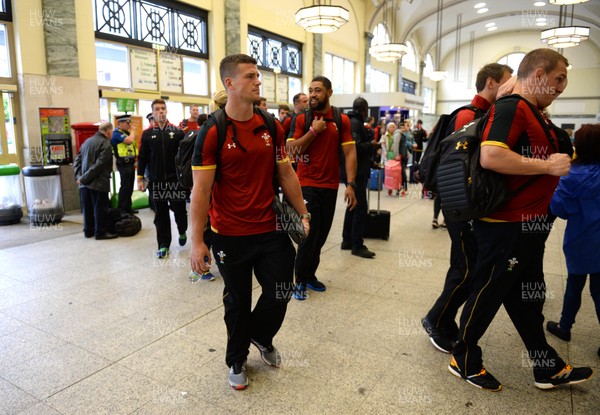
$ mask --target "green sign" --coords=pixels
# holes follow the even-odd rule
[[[135,108],[135,100],[133,99],[118,98],[116,101],[117,106],[117,110],[123,112],[133,112]]]

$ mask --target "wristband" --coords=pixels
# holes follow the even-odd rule
[[[317,134],[313,128],[312,125],[309,129],[309,130],[316,138]]]

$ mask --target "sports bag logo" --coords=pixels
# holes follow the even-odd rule
[[[463,151],[467,151],[468,149],[468,144],[470,144],[466,141],[460,141],[458,142],[457,143],[455,149],[456,150],[462,149]]]

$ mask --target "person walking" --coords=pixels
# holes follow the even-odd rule
[[[471,222],[445,221],[451,241],[450,258],[450,266],[447,272],[442,292],[421,322],[427,333],[433,346],[444,353],[450,353],[457,338],[458,328],[455,319],[459,309],[467,299],[477,254],[477,245]],[[475,119],[484,115],[496,100],[500,87],[509,80],[513,71],[509,66],[496,63],[491,63],[482,67],[478,72],[476,79],[476,87],[477,93],[471,101],[471,105],[460,110],[449,124],[449,130],[446,135],[458,130]],[[434,217],[432,223],[433,228],[439,227],[437,216],[442,203],[440,196],[436,193],[434,203]]]
[[[187,241],[186,233],[188,224],[187,219],[186,201],[187,191],[178,185],[175,163],[175,158],[180,142],[184,137],[184,133],[168,121],[166,101],[156,98],[151,104],[153,119],[153,123],[143,132],[141,142],[138,164],[138,190],[146,191],[143,180],[144,175],[148,167],[148,186],[155,214],[154,222],[156,230],[158,249],[156,253],[157,258],[161,259],[168,256],[172,239],[171,228],[170,210],[173,210],[179,234],[178,244],[183,247]]]
[[[275,211],[271,208],[275,197],[274,176],[286,199],[300,215],[305,233],[310,234],[310,216],[303,202],[300,185],[285,151],[285,139],[280,124],[276,122],[277,136],[273,138],[263,119],[272,115],[253,108],[253,104],[259,97],[261,84],[256,60],[250,56],[239,54],[225,57],[220,63],[220,76],[228,96],[224,110],[227,121],[225,141],[220,150],[216,125],[201,129],[196,140],[192,165],[194,186],[192,190],[191,207],[192,243],[190,258],[192,270],[198,274],[208,270],[213,259],[204,240],[204,227],[209,213],[213,232],[211,237],[212,251],[225,285],[223,295],[227,333],[226,363],[229,368],[228,382],[236,391],[248,387],[246,361],[251,343],[258,348],[264,363],[278,368],[281,364],[281,356],[272,341],[282,325],[293,288],[293,268],[295,252],[287,232],[277,231]],[[252,308],[252,278],[253,272],[263,290],[253,310]]]
[[[478,252],[470,292],[460,317],[459,340],[453,349],[453,356],[447,368],[452,374],[479,388],[494,391],[501,391],[502,385],[483,365],[482,351],[478,344],[502,304],[523,341],[532,364],[535,386],[541,389],[549,389],[557,386],[583,382],[592,376],[593,372],[589,367],[574,367],[565,363],[554,349],[547,342],[543,326],[543,309],[545,294],[543,263],[545,245],[554,217],[547,211],[560,176],[568,175],[571,160],[569,155],[558,153],[558,141],[555,132],[548,129],[549,122],[541,110],[546,109],[567,87],[567,59],[551,48],[534,49],[526,54],[519,67],[512,98],[499,100],[488,113],[482,135],[480,158],[481,166],[505,176],[513,196],[501,209],[473,223]],[[525,184],[527,191],[514,192]]]
[[[356,163],[356,146],[351,134],[350,119],[344,114],[340,114],[341,132],[334,117],[334,109],[330,104],[329,99],[333,93],[331,81],[326,77],[318,76],[311,81],[309,89],[310,125],[306,125],[307,112],[297,114],[293,137],[287,140],[288,152],[296,156],[301,155],[297,168],[297,173],[302,189],[303,196],[307,203],[308,210],[311,215],[312,232],[298,247],[296,266],[296,289],[293,297],[298,300],[308,299],[307,288],[316,291],[326,291],[326,286],[316,276],[320,258],[321,250],[327,239],[333,220],[340,178],[340,146],[345,158],[347,181],[344,198],[348,208],[353,209],[356,205],[355,189]]]

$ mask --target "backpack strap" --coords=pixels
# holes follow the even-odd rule
[[[309,130],[312,124],[312,123],[314,116],[312,110],[309,109],[309,110],[304,113],[305,115],[304,130],[304,134],[308,133]]]
[[[341,110],[337,107],[332,106],[334,121],[336,125],[338,130],[340,146],[342,141],[343,136],[342,127],[342,125]]]
[[[257,107],[254,107],[254,112],[259,114],[266,123],[262,126],[267,128],[271,136],[273,141],[274,161],[274,165],[273,186],[275,195],[279,195],[279,187],[277,173],[277,146],[276,142],[277,138],[277,128],[275,118],[269,113]]]
[[[284,137],[285,141],[286,140],[293,137],[295,130],[296,121],[297,117],[298,114],[295,114],[293,115],[290,123],[290,129],[287,137]],[[307,113],[305,112],[304,112],[305,114]]]
[[[217,163],[215,175],[215,181],[218,181],[220,178],[220,164],[222,148],[226,139],[227,125],[227,119],[226,114],[224,109],[219,109],[209,115],[209,118],[202,127],[206,127],[206,133],[213,124],[217,130],[217,146],[216,150],[217,152],[216,157]],[[212,119],[212,123],[210,122]]]
[[[215,175],[215,181],[220,180],[220,164],[222,149],[226,140],[227,127],[231,124],[233,131],[232,139],[243,151],[247,151],[237,139],[235,124],[228,118],[224,108],[216,111],[209,115],[208,120],[202,125],[202,129],[206,129],[205,133],[214,125],[217,130],[217,152],[216,157],[217,163]],[[275,165],[273,184],[276,193],[278,193],[277,168],[276,148],[277,128],[274,118],[271,114],[259,108],[254,107],[254,113],[261,115],[265,123],[262,127],[268,130],[273,140],[274,161]]]
[[[340,147],[341,145],[341,141],[343,137],[341,112],[338,107],[332,106],[333,120],[335,123],[338,131],[339,137]],[[313,114],[312,110],[310,110],[305,112],[305,117],[304,134],[306,134],[309,130],[313,120]],[[295,117],[292,124],[295,129]],[[292,130],[290,130],[291,137],[293,135]],[[332,121],[329,118],[328,121]]]
[[[558,137],[555,141],[551,134],[550,130],[550,126],[555,127],[548,119],[548,122],[544,119],[540,110],[528,101],[528,100],[517,94],[513,94],[501,98],[498,100],[512,100],[523,101],[527,104],[538,121],[543,129],[548,140],[551,146],[556,153],[560,152],[557,146]]]

